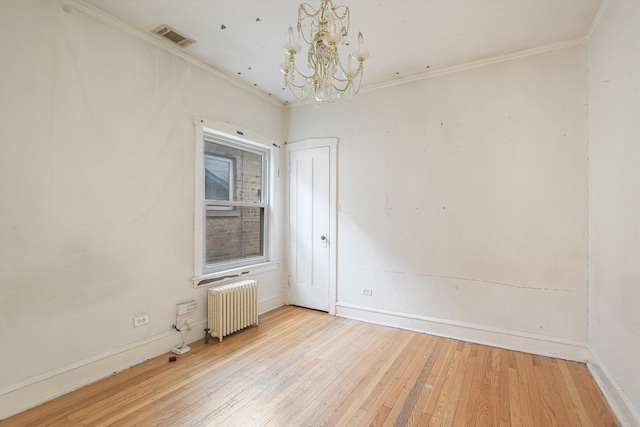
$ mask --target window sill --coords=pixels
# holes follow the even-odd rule
[[[273,261],[225,270],[207,274],[193,278],[193,284],[194,288],[210,287],[219,285],[227,282],[233,280],[247,277],[254,274],[263,273],[277,270],[279,267],[280,261]],[[200,284],[200,282],[211,279],[221,279],[211,283]]]

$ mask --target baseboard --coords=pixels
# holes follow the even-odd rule
[[[640,415],[622,389],[617,381],[595,353],[591,347],[588,347],[588,357],[587,366],[589,370],[605,396],[612,410],[617,417],[621,425],[626,426],[640,426]]]
[[[150,359],[168,352],[171,347],[181,343],[180,335],[173,331],[167,331],[144,340],[121,347],[113,350],[42,374],[4,388],[0,390],[0,420],[8,417],[67,393]],[[193,342],[204,337],[205,320],[194,322],[193,331],[188,338],[189,342]]]
[[[89,384],[168,352],[171,347],[181,343],[180,335],[173,331],[168,331],[141,341],[56,369],[0,389],[0,420],[4,419]],[[284,305],[284,294],[280,294],[258,303],[258,311],[262,314]],[[188,339],[190,343],[203,338],[207,320],[203,319],[193,323],[193,330]]]
[[[284,293],[282,293],[270,298],[263,301],[259,301],[258,306],[258,313],[261,314],[268,312],[284,305],[285,305],[285,300]]]
[[[357,320],[445,337],[513,350],[568,360],[584,362],[587,360],[587,354],[586,343],[554,337],[496,328],[481,325],[447,320],[354,305],[338,302],[336,306],[338,316]]]

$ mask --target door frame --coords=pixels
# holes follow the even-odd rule
[[[311,138],[287,143],[285,146],[287,154],[286,162],[287,166],[287,194],[288,196],[290,185],[289,181],[290,169],[289,165],[291,152],[308,149],[328,147],[329,151],[329,252],[329,314],[336,315],[337,291],[337,153],[338,137],[332,137],[330,138]],[[287,236],[286,240],[287,254],[287,277],[289,277],[290,248],[289,244],[290,228],[291,225],[289,215],[291,207],[289,197],[287,196],[286,208],[287,216]],[[287,291],[287,305],[289,301],[290,284],[288,284]]]

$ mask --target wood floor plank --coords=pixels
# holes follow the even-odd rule
[[[597,409],[598,416],[601,421],[601,425],[605,427],[615,427],[619,426],[619,423],[606,403],[604,396],[601,390],[597,389],[589,389],[590,403]]]
[[[406,419],[413,409],[411,400],[407,400],[407,398],[415,388],[420,388],[421,378],[420,374],[423,370],[425,364],[435,345],[435,340],[425,334],[421,339],[415,339],[414,344],[418,350],[415,357],[402,374],[396,385],[396,392],[392,392],[389,398],[385,402],[385,406],[391,408],[384,425],[395,426],[406,426]],[[413,395],[417,397],[417,390]],[[428,373],[425,373],[425,380]]]
[[[525,357],[524,353],[518,352],[515,354],[516,358],[516,362],[518,377],[520,412],[522,420],[522,425],[526,427],[535,427],[539,425],[534,423],[534,417],[533,413],[537,408],[537,402],[535,402],[533,397],[530,392],[528,373],[526,367]]]
[[[583,368],[583,364],[576,362],[566,362],[574,379],[579,393],[586,410],[590,413],[589,418],[592,420],[596,419],[600,421],[602,426],[614,426],[618,425],[616,420],[612,416],[611,412],[608,407],[603,407],[602,403],[606,401],[602,392],[597,386],[595,381],[589,371]],[[594,425],[599,424],[594,422]]]
[[[501,384],[500,373],[500,349],[495,348],[491,348],[490,354],[491,354],[490,372],[491,380],[489,393],[490,395],[490,408],[489,426],[500,426],[500,393],[501,387],[505,387]]]
[[[0,422],[0,426],[191,426],[219,425],[230,426],[519,426],[619,426],[617,419],[584,364],[522,353],[350,320],[288,305],[260,316],[260,324],[206,345],[200,341],[191,345],[192,351],[179,357],[177,363],[169,363],[165,354]]]
[[[551,386],[542,373],[542,367],[538,364],[534,364],[533,369],[533,373],[535,377],[534,383],[537,389],[539,400],[540,425],[552,427],[557,427],[558,423],[553,408],[550,387]]]
[[[464,377],[462,388],[455,411],[454,417],[452,425],[455,427],[463,427],[469,425],[466,419],[467,411],[474,402],[469,402],[474,396],[472,393],[472,384],[476,376],[475,367],[477,363],[477,356],[473,356],[470,354],[468,361],[468,369],[470,373]]]
[[[332,383],[330,387],[324,391],[330,395],[327,399],[326,412],[317,414],[315,419],[304,420],[307,425],[320,426],[331,426],[348,423],[348,419],[357,416],[372,381],[378,376],[379,368],[377,368],[382,355],[391,349],[392,343],[388,338],[388,331],[383,331],[386,333],[380,335],[372,346],[378,352],[367,353],[369,357],[360,357],[356,366],[339,382]]]
[[[321,374],[328,370],[338,368],[330,362],[332,355],[353,339],[347,332],[352,329],[346,329],[334,335],[333,340],[336,346],[317,347],[317,353],[308,355],[317,361],[310,370],[295,372],[290,375],[286,375],[285,369],[291,370],[296,368],[295,362],[290,364],[292,355],[277,360],[276,364],[278,368],[268,373],[269,379],[265,383],[271,383],[286,379],[293,380],[287,388],[287,393],[276,394],[276,399],[272,399],[270,409],[271,418],[282,415],[287,410],[291,411],[301,402],[294,397],[301,395],[307,385],[312,382],[314,378],[323,378],[324,382],[328,377]],[[248,404],[253,404],[260,395],[265,396],[273,393],[264,393],[265,389],[260,387],[255,387],[248,390],[246,395],[234,393],[232,405],[226,404],[198,422],[204,426],[213,419],[231,426],[234,414]],[[354,330],[357,335],[361,329],[361,324],[354,322],[350,325]],[[250,418],[254,414],[244,416]],[[278,397],[284,395],[284,400]],[[253,380],[247,382],[249,385]],[[295,389],[295,393],[290,392]]]
[[[383,391],[387,382],[387,378],[394,374],[395,368],[400,361],[400,357],[413,338],[411,334],[398,334],[395,339],[396,346],[392,353],[388,356],[383,365],[374,365],[375,373],[364,379],[367,384],[363,389],[361,393],[363,401],[358,412],[353,416],[358,418],[361,425],[373,424],[374,425],[381,425],[386,418],[389,412],[389,408],[384,407],[384,401],[386,396]],[[364,418],[362,413],[364,410]],[[326,424],[327,426],[332,424]]]
[[[453,350],[449,361],[446,365],[446,372],[442,378],[439,389],[438,394],[434,394],[433,405],[433,409],[430,408],[431,418],[429,422],[429,426],[438,426],[442,424],[448,412],[450,399],[455,395],[457,388],[457,373],[462,355],[458,348],[459,342],[456,342],[456,346]]]
[[[500,359],[499,400],[499,407],[500,411],[499,418],[499,426],[503,427],[511,425],[510,391],[509,389],[510,385],[509,376],[509,351],[502,349],[497,349],[495,350],[500,356],[499,361]]]
[[[523,426],[523,421],[521,403],[520,389],[517,368],[508,368],[509,392],[510,414],[510,426],[519,427]]]
[[[381,409],[385,408],[385,401],[390,398],[390,393],[394,388],[395,384],[398,380],[397,372],[403,372],[409,361],[415,354],[416,349],[411,344],[413,336],[410,334],[404,334],[405,338],[402,344],[394,354],[393,357],[386,366],[374,387],[370,391],[366,397],[361,407],[369,413],[369,417],[363,421],[364,423],[371,422],[375,419],[382,424],[386,420],[382,418],[382,414],[388,415],[389,411]]]
[[[567,390],[573,406],[574,410],[578,416],[579,419],[582,426],[589,427],[593,425],[586,412],[586,410],[578,393],[572,377],[564,360],[558,360],[557,363],[560,369]]]
[[[423,414],[420,425],[427,425],[423,423],[425,422],[429,423],[433,415],[441,394],[443,388],[448,378],[447,374],[451,375],[452,364],[458,342],[455,340],[447,341],[446,351],[442,352],[439,359],[436,363],[437,365],[437,371],[434,376],[430,378],[429,384],[433,385],[428,394],[423,407]],[[434,372],[436,369],[434,365]]]
[[[536,378],[534,368],[533,360],[530,354],[521,353],[523,357],[525,372],[527,379],[527,385],[529,397],[529,413],[531,414],[530,419],[533,426],[543,426],[541,418],[541,410],[540,412],[541,405],[538,386],[535,380]]]
[[[412,389],[403,402],[402,408],[395,422],[395,426],[415,426],[421,414],[423,405],[421,404],[422,396],[429,393],[432,387],[429,383],[429,379],[432,375],[432,369],[433,369],[438,355],[444,343],[442,340],[433,340],[430,344],[429,356],[422,367],[420,375],[413,385]]]
[[[409,419],[410,425],[422,426],[427,424],[431,416],[431,412],[425,413],[425,409],[429,407],[429,402],[436,401],[434,389],[437,379],[445,364],[446,358],[450,350],[453,346],[454,342],[450,340],[439,340],[436,348],[427,361],[429,373],[417,401],[414,406],[414,409]]]
[[[363,344],[363,348],[367,348],[363,341],[356,341],[354,346],[350,347],[345,353],[342,347],[349,342],[349,338],[345,337],[346,341],[341,346],[339,342],[334,342],[335,346],[325,346],[330,351],[323,354],[313,354],[320,362],[316,368],[295,377],[289,388],[279,390],[275,393],[270,393],[272,398],[270,402],[265,402],[264,409],[256,413],[255,417],[267,420],[277,415],[282,413],[281,407],[289,408],[296,403],[295,395],[305,393],[314,387],[322,392],[332,389],[328,386],[334,379],[338,377],[340,372],[347,370],[357,362],[358,348],[358,344]],[[342,363],[335,363],[335,358],[341,355]],[[325,375],[330,371],[333,375]],[[314,392],[308,393],[317,396]],[[360,335],[357,339],[363,339]]]
[[[305,395],[313,396],[317,399],[321,399],[324,406],[333,406],[335,395],[340,389],[344,387],[343,393],[353,387],[356,380],[355,375],[364,375],[362,355],[366,353],[370,348],[377,346],[379,336],[376,334],[367,336],[359,335],[357,341],[351,341],[352,345],[348,350],[340,352],[342,346],[338,345],[325,357],[316,372],[306,372],[292,386],[296,391],[293,395],[290,389],[281,391],[285,399],[281,400],[277,398],[273,401],[274,405],[267,404],[267,408],[271,407],[272,415],[285,416],[289,413],[298,414],[297,406],[306,406],[304,399],[295,399],[296,395]],[[320,418],[319,414],[315,419]]]
[[[486,350],[480,345],[468,343],[472,350],[470,354],[469,365],[468,369],[469,373],[465,376],[465,380],[453,422],[453,426],[465,426],[472,425],[476,417],[475,409],[480,389],[481,375],[485,361],[484,356]]]
[[[562,404],[562,408],[558,408],[558,412],[564,411],[564,416],[566,416],[566,425],[581,425],[578,415],[574,408],[572,401],[557,360],[548,360],[548,364],[550,368],[550,374],[553,376],[554,386],[558,392],[556,395],[558,397],[558,401]]]
[[[552,410],[555,421],[559,426],[572,425],[566,412],[563,399],[560,395],[564,395],[561,388],[556,385],[556,379],[554,374],[553,367],[555,364],[555,360],[543,357],[539,357],[541,374],[548,388]]]
[[[491,367],[491,362],[492,356],[490,347],[475,345],[479,347],[478,354],[478,364],[475,371],[470,403],[473,402],[473,406],[470,406],[471,412],[467,411],[467,425],[474,425],[478,427],[489,426],[492,418],[491,410],[495,408],[492,405],[492,395],[491,391],[494,378],[494,373]]]

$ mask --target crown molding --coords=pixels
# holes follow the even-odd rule
[[[588,31],[586,38],[588,40],[590,40],[594,32],[603,16],[605,11],[609,4],[610,0],[603,0],[596,14]]]
[[[440,69],[425,72],[393,80],[389,82],[384,82],[365,86],[359,91],[363,93],[404,84],[417,81],[436,77],[482,67],[511,60],[532,56],[557,50],[560,50],[585,44],[587,40],[585,36],[574,39],[506,54]]]
[[[154,45],[183,59],[226,81],[235,85],[277,106],[281,107],[285,106],[283,102],[252,86],[196,57],[160,38],[145,32],[89,4],[82,0],[62,0],[63,5],[67,5],[81,12],[113,27],[117,28],[146,42]]]
[[[586,44],[587,38],[584,36],[578,38],[515,52],[475,61],[413,75],[384,82],[363,86],[358,93],[365,93],[406,84],[413,82],[432,78],[455,73],[467,70],[507,61],[564,49],[581,45]],[[285,110],[292,108],[301,107],[313,103],[308,100],[285,104]]]

